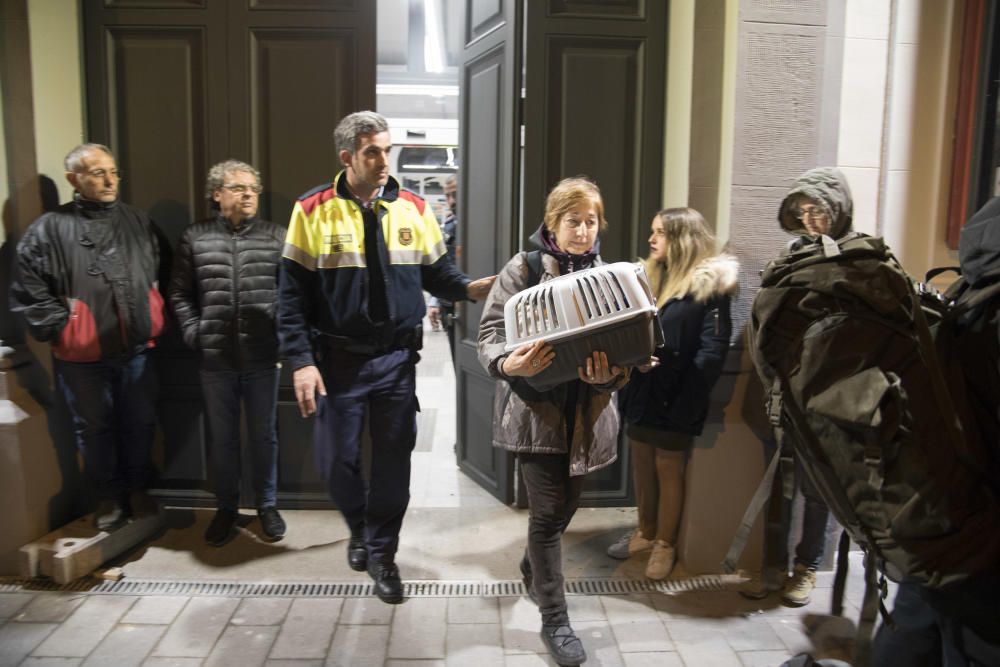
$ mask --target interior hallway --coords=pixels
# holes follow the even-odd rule
[[[384,605],[371,595],[368,576],[348,569],[345,554],[348,533],[336,511],[287,511],[288,537],[274,545],[256,539],[257,522],[248,511],[246,525],[232,542],[219,550],[205,545],[202,536],[212,513],[208,510],[169,509],[167,531],[120,562],[126,576],[118,583],[87,582],[64,590],[50,590],[30,582],[0,579],[0,665],[232,665],[396,667],[553,665],[540,641],[538,612],[522,592],[517,569],[526,530],[526,512],[503,506],[457,470],[452,446],[455,440],[454,385],[444,332],[427,332],[418,375],[421,434],[413,457],[412,500],[403,529],[398,560],[409,598],[400,606]],[[802,625],[813,614],[828,614],[832,573],[821,573],[812,604],[799,610],[782,607],[776,597],[758,602],[746,601],[718,577],[686,579],[680,566],[666,585],[652,586],[642,575],[644,562],[610,560],[603,551],[619,534],[636,522],[633,509],[585,508],[579,511],[565,538],[564,558],[571,618],[590,656],[587,665],[619,665],[627,667],[773,667],[811,645]],[[861,567],[854,552],[845,608],[848,619],[855,620],[862,592]],[[827,630],[820,656],[843,657],[835,634]]]

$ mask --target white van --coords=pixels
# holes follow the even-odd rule
[[[438,220],[443,222],[448,212],[443,188],[445,180],[459,171],[458,129],[457,120],[409,119],[388,119],[391,131],[392,145],[390,170],[403,187],[424,198],[431,206]]]

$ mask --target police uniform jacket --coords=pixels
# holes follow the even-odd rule
[[[332,184],[325,184],[305,193],[295,203],[289,223],[279,275],[278,331],[281,353],[294,370],[314,363],[313,340],[328,337],[390,348],[421,325],[425,312],[423,290],[450,300],[464,300],[469,279],[457,269],[448,256],[442,233],[431,209],[421,197],[402,189],[392,176],[366,212],[346,187],[346,172],[340,172]],[[381,327],[370,315],[372,297],[365,243],[365,215],[376,217],[374,228],[386,296],[388,321]]]

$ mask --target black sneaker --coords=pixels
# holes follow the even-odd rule
[[[349,540],[347,548],[347,558],[349,566],[352,570],[362,572],[367,569],[368,559],[368,554],[366,544],[363,535],[356,535],[352,534]]]
[[[392,562],[385,562],[369,560],[367,569],[369,574],[374,581],[374,590],[378,598],[382,601],[389,604],[398,604],[402,602],[403,596],[402,584],[397,566]]]
[[[551,624],[544,622],[540,634],[550,654],[555,662],[562,667],[575,667],[584,663],[587,657],[581,641],[575,634],[569,624],[568,618],[564,616],[561,620]]]
[[[238,515],[237,510],[225,509],[219,509],[215,514],[204,535],[206,541],[210,546],[219,547],[223,546],[235,537]]]
[[[110,531],[124,523],[127,517],[124,506],[118,500],[111,498],[103,498],[98,501],[94,514],[94,522],[97,529],[103,531]]]
[[[274,506],[270,506],[258,509],[258,516],[264,536],[270,541],[279,541],[285,536],[286,530],[286,523]]]

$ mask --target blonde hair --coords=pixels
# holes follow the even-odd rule
[[[544,224],[550,233],[554,234],[562,217],[568,212],[580,205],[586,203],[592,203],[597,211],[599,222],[599,228],[602,232],[607,226],[607,222],[604,216],[603,200],[599,188],[594,182],[583,176],[562,179],[549,193],[546,200],[544,219]]]
[[[690,292],[695,274],[694,270],[702,261],[717,254],[716,241],[701,213],[692,208],[671,208],[662,210],[656,216],[663,228],[666,244],[666,260],[661,262],[648,257],[643,263],[650,280],[650,285],[656,299],[657,308],[662,308],[671,298],[681,298]]]

